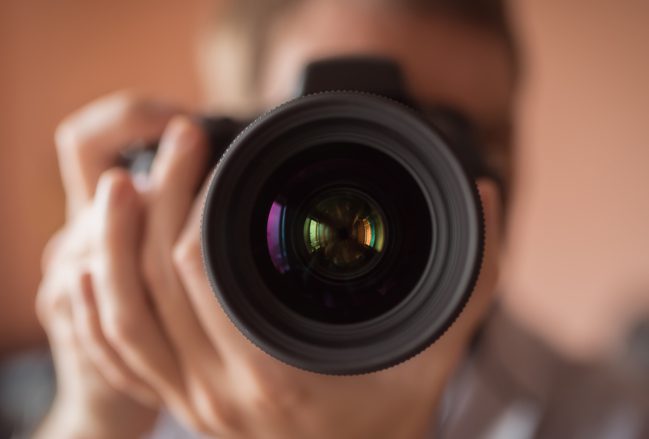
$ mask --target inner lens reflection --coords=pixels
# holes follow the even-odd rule
[[[313,274],[328,280],[345,281],[365,275],[377,265],[383,253],[386,237],[386,220],[378,205],[367,195],[353,188],[338,188],[323,191],[313,197],[306,205],[300,218],[302,235],[296,240],[297,252],[301,257],[304,266],[309,268]],[[267,225],[267,240],[269,253],[276,269],[283,274],[288,268],[288,244],[285,220],[285,207],[275,202],[270,210]]]
[[[307,212],[303,230],[303,237],[308,259],[306,263],[318,273],[327,277],[344,280],[363,275],[373,268],[380,258],[385,238],[385,220],[375,203],[362,193],[349,189],[341,189],[327,192],[317,197]]]
[[[340,324],[366,321],[390,311],[408,295],[419,279],[427,262],[431,246],[432,228],[428,205],[417,183],[406,169],[396,160],[372,147],[343,143],[327,143],[309,148],[287,160],[270,175],[257,197],[250,227],[252,252],[257,267],[270,293],[291,311],[303,317],[323,322]]]

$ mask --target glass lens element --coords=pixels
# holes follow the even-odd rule
[[[376,317],[393,308],[407,296],[421,275],[431,247],[431,220],[426,202],[416,182],[400,164],[386,155],[369,147],[350,144],[325,144],[296,155],[277,169],[261,190],[251,224],[252,251],[260,273],[272,294],[292,310],[305,317],[329,323],[355,323]]]
[[[359,191],[349,188],[326,191],[318,195],[308,209],[303,229],[304,243],[307,255],[307,265],[319,274],[328,277],[344,280],[365,274],[374,267],[380,258],[385,239],[385,220],[377,205],[367,196]]]
[[[298,243],[298,252],[303,260],[303,264],[311,270],[313,274],[332,281],[347,281],[364,275],[377,265],[383,253],[386,239],[386,218],[376,202],[366,194],[354,188],[337,188],[325,190],[315,195],[304,210],[302,232]],[[281,220],[283,208],[275,203],[270,211],[267,225],[268,249],[277,270],[283,273],[286,269],[285,257],[288,253],[286,238],[288,232],[282,228],[286,225]]]

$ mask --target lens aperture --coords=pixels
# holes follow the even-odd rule
[[[301,239],[297,239],[298,251],[305,265],[316,276],[320,276],[324,281],[343,282],[367,275],[379,262],[383,253],[386,236],[386,219],[377,203],[368,195],[357,189],[350,187],[324,189],[306,202],[303,214],[303,222]],[[286,236],[287,231],[272,226],[277,223],[272,214],[276,212],[271,208],[269,219],[269,250],[273,253],[270,244],[281,240],[272,235]],[[286,248],[286,242],[281,242],[280,247]],[[281,267],[282,263],[276,260],[275,265]],[[280,256],[288,253],[281,250]]]
[[[388,157],[367,147],[341,144],[323,146],[297,156],[278,169],[263,190],[258,206],[269,206],[264,218],[265,248],[258,247],[261,236],[255,239],[255,251],[260,270],[279,299],[300,314],[318,320],[334,322],[357,322],[375,317],[390,309],[406,297],[412,285],[420,275],[430,247],[430,223],[425,202],[417,185],[402,167]],[[411,256],[420,255],[415,265],[402,258],[404,248],[408,248]],[[252,224],[253,232],[261,229],[257,221]]]

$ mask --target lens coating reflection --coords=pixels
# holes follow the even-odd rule
[[[359,145],[323,145],[297,155],[278,168],[265,185],[255,205],[258,209],[251,225],[253,253],[259,269],[272,294],[291,309],[304,317],[331,323],[352,323],[371,319],[393,308],[407,296],[423,272],[431,246],[431,220],[427,204],[418,185],[407,171],[393,159],[375,149]]]
[[[351,187],[327,189],[315,195],[312,200],[307,201],[302,229],[302,240],[296,244],[304,264],[317,276],[333,281],[347,281],[364,275],[377,265],[383,255],[386,236],[386,219],[377,203],[366,194]],[[288,271],[288,248],[286,224],[283,220],[286,216],[286,207],[275,201],[271,206],[267,226],[267,239],[269,253],[276,269],[281,273]]]

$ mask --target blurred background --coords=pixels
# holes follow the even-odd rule
[[[501,289],[505,306],[518,316],[521,323],[563,354],[576,359],[603,358],[623,348],[630,324],[649,314],[649,94],[649,2],[642,0],[522,0],[512,2],[512,13],[522,41],[526,66],[518,117],[518,176]],[[53,131],[62,117],[98,96],[119,89],[137,89],[200,109],[212,107],[209,97],[219,93],[204,88],[200,58],[201,32],[219,10],[219,3],[206,0],[141,0],[136,2],[64,0],[58,2],[6,0],[0,2],[0,328],[0,354],[2,358],[46,344],[32,309],[40,275],[40,254],[49,236],[64,222],[64,204],[53,143]]]

